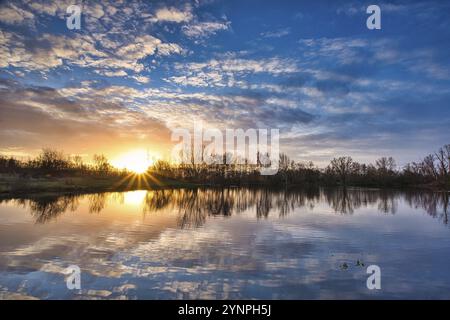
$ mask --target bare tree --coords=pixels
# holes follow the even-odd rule
[[[340,157],[338,158],[334,158],[331,162],[329,167],[331,170],[331,172],[339,176],[345,186],[346,182],[347,183],[348,176],[354,171],[354,162],[352,158],[350,157]]]
[[[37,160],[38,166],[42,169],[49,171],[56,171],[66,169],[69,167],[69,161],[67,160],[62,152],[52,149],[48,148],[44,148],[39,156]]]
[[[439,175],[443,178],[444,178],[448,177],[450,170],[450,145],[445,145],[444,147],[439,149],[435,154],[435,156],[438,162],[438,169]]]
[[[99,172],[106,173],[110,172],[112,169],[112,167],[107,158],[102,154],[94,154],[93,158],[94,162],[94,166],[95,170]]]
[[[376,160],[376,168],[380,171],[384,173],[386,173],[393,172],[396,168],[396,164],[395,160],[391,157],[383,157]]]
[[[436,169],[435,162],[435,156],[431,154],[427,156],[426,156],[422,162],[421,166],[422,168],[422,174],[426,175],[424,176],[429,176],[433,177],[433,179],[437,180],[438,176],[438,170]]]

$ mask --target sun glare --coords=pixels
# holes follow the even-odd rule
[[[145,190],[141,190],[137,191],[133,191],[127,192],[124,194],[124,203],[127,205],[131,205],[138,206],[142,204],[147,193],[147,191]]]
[[[120,169],[126,169],[135,173],[141,174],[147,171],[148,167],[152,165],[153,161],[148,152],[144,150],[136,150],[120,155],[119,157],[112,161],[112,165]]]

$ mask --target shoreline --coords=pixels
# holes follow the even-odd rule
[[[148,180],[144,181],[138,178],[130,179],[126,179],[120,176],[116,177],[97,177],[93,176],[77,177],[51,177],[25,178],[0,176],[0,197],[41,194],[49,193],[54,194],[78,194],[89,193],[112,192],[119,192],[141,190],[154,190],[172,188],[182,188],[197,187],[197,184],[167,179],[159,179],[157,182]]]
[[[450,193],[450,190],[441,189],[431,185],[411,186],[385,186],[363,185],[351,184],[346,186],[340,185],[324,185],[319,183],[298,185],[273,185],[265,183],[247,184],[220,184],[202,183],[188,182],[170,179],[159,176],[152,181],[148,179],[144,182],[142,177],[137,176],[127,179],[122,176],[101,177],[97,176],[65,177],[54,177],[22,178],[14,176],[0,176],[0,199],[13,198],[25,198],[31,196],[62,195],[75,195],[110,192],[122,192],[144,190],[156,190],[190,188],[262,188],[285,189],[310,188],[359,188],[379,190],[421,190],[429,192],[439,192]]]

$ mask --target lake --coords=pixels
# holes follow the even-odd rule
[[[450,299],[450,229],[448,224],[449,194],[423,191],[391,191],[371,189],[329,189],[283,190],[230,188],[226,189],[187,189],[91,194],[72,196],[45,195],[21,199],[0,199],[0,299],[274,299],[417,299]],[[81,289],[69,290],[66,284],[66,268],[72,265],[79,266]],[[381,289],[369,290],[366,284],[370,264],[379,266],[381,273]]]

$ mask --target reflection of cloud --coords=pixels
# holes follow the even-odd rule
[[[93,196],[80,197],[76,214],[63,214],[58,221],[26,232],[27,224],[20,220],[16,223],[10,222],[8,241],[1,241],[0,249],[3,253],[0,262],[0,273],[0,296],[12,296],[17,287],[22,289],[15,295],[56,298],[113,299],[138,298],[212,298],[216,299],[261,298],[332,298],[336,297],[353,298],[368,297],[364,286],[354,285],[365,281],[365,269],[355,266],[356,260],[361,259],[366,263],[380,263],[381,254],[410,246],[412,241],[419,241],[422,247],[432,244],[435,248],[437,238],[447,236],[448,229],[437,228],[436,222],[420,214],[421,209],[411,216],[411,207],[438,208],[446,202],[442,194],[428,193],[395,193],[372,190],[349,189],[346,201],[352,203],[353,216],[334,215],[335,202],[344,197],[338,189],[334,198],[332,190],[287,193],[275,191],[266,191],[229,189],[225,193],[218,190],[198,190],[196,194],[186,190],[161,190],[148,192],[145,218],[136,218],[136,207],[122,203],[118,193],[106,194],[106,206],[97,216],[88,213]],[[227,217],[206,218],[202,227],[176,229],[177,218],[190,208],[195,211],[202,210],[207,214],[216,210]],[[70,264],[78,264],[82,271],[82,292],[65,291],[64,270]],[[388,254],[383,259],[383,265],[393,268],[415,261],[415,265],[423,265],[422,255],[408,257]],[[410,296],[412,284],[406,280],[407,285],[382,291],[387,295]],[[377,210],[384,211],[384,203],[396,202],[400,213],[395,215],[377,214]],[[380,235],[389,236],[389,247],[379,240]],[[350,266],[344,273],[338,266],[346,261]],[[395,271],[387,269],[385,275],[395,276]],[[231,211],[224,212],[217,209],[228,206]],[[256,217],[264,217],[268,220],[255,221]],[[26,209],[15,215],[29,214]],[[220,200],[227,201],[228,205],[220,204]],[[409,242],[403,242],[406,235]]]

